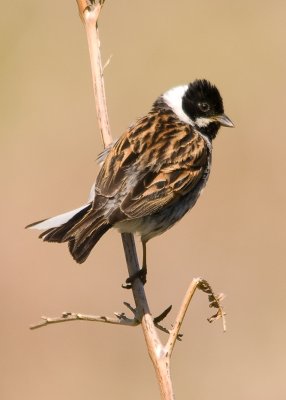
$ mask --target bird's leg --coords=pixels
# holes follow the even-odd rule
[[[143,253],[143,264],[141,269],[126,279],[126,284],[123,284],[122,287],[126,289],[131,289],[132,287],[133,282],[138,278],[140,279],[144,286],[146,282],[147,271],[146,252],[146,242],[144,241],[142,241]]]
[[[143,255],[143,261],[141,270],[139,271],[140,273],[140,278],[144,286],[144,283],[145,285],[147,278],[146,280],[147,274],[147,255],[146,242],[144,241],[142,241]]]

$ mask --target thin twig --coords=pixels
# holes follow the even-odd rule
[[[81,321],[99,322],[119,325],[126,326],[136,326],[141,323],[135,318],[131,319],[127,318],[124,313],[115,313],[117,318],[113,318],[104,316],[99,316],[89,315],[78,313],[64,312],[61,317],[54,317],[54,318],[43,316],[41,317],[42,321],[39,323],[32,326],[29,328],[33,330],[39,328],[52,324],[66,322],[82,320]]]
[[[222,318],[223,327],[223,331],[226,332],[226,326],[225,313],[221,305],[221,303],[224,298],[224,294],[215,295],[209,283],[205,279],[199,278],[194,278],[189,286],[185,295],[182,302],[173,327],[170,331],[170,335],[168,340],[165,346],[165,353],[170,357],[171,357],[176,341],[176,340],[180,340],[181,336],[179,333],[182,324],[186,313],[190,303],[196,290],[199,289],[208,294],[208,299],[210,303],[208,307],[214,307],[218,309],[217,313],[207,319],[210,323],[218,319]]]
[[[201,278],[197,278],[193,279],[185,295],[181,305],[174,324],[173,328],[170,332],[170,335],[166,345],[165,348],[166,353],[171,357],[175,344],[179,334],[180,330],[182,324],[187,310],[190,302],[201,280]]]

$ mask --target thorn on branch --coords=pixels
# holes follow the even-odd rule
[[[63,312],[62,315],[63,318],[67,318],[73,314],[70,312]]]
[[[162,321],[162,320],[166,318],[166,317],[170,312],[172,308],[172,305],[171,305],[166,309],[158,316],[153,319],[154,324],[156,327],[158,329],[164,332],[165,333],[170,334],[170,330],[169,330],[163,326],[158,323]],[[183,340],[182,339],[183,334],[178,334],[177,336],[177,340],[179,341]]]
[[[161,331],[165,333],[170,334],[171,332],[171,331],[153,320],[155,327]],[[182,341],[183,334],[179,333],[178,333],[176,338],[178,341]]]
[[[111,54],[105,63],[102,68],[102,76],[105,70],[108,66],[109,65],[113,55]]]
[[[155,324],[160,322],[164,319],[166,318],[166,317],[170,312],[172,308],[172,305],[171,305],[166,309],[158,316],[153,319],[153,320]]]
[[[136,319],[137,312],[136,308],[132,307],[128,302],[123,302],[123,303],[133,314]]]

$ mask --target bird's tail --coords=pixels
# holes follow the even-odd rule
[[[99,240],[112,226],[104,217],[100,211],[96,213],[92,208],[92,202],[79,208],[63,214],[41,221],[29,225],[25,228],[33,229],[44,230],[39,237],[45,241],[61,243],[68,242],[70,252],[75,261],[82,264],[86,259],[95,245]]]

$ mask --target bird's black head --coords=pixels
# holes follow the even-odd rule
[[[210,139],[214,139],[220,126],[233,127],[233,124],[229,118],[224,114],[223,102],[218,89],[207,80],[196,80],[192,83],[190,83],[182,99],[182,106],[183,110],[193,122],[196,128]]]

